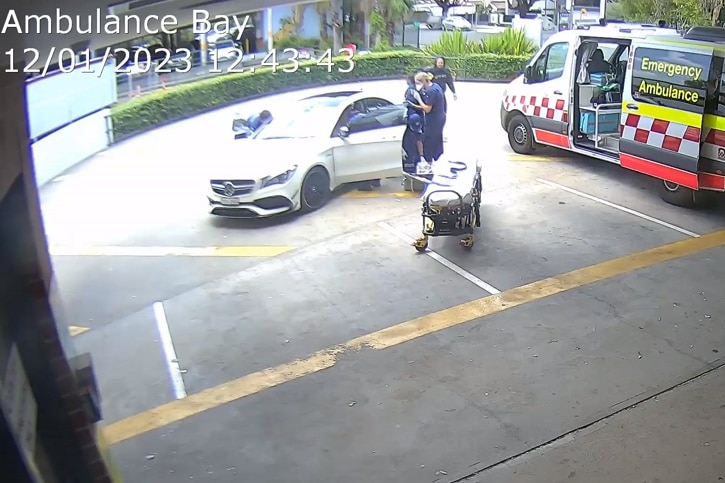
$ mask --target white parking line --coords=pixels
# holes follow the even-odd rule
[[[186,397],[187,393],[181,370],[174,346],[165,312],[164,307],[162,302],[155,302],[153,307],[156,323],[162,346],[166,359],[167,368],[172,381],[176,399],[181,399]]]
[[[442,256],[435,252],[428,249],[423,253],[454,272],[490,294],[498,294],[502,292],[484,281]],[[409,244],[413,243],[414,240],[398,230],[391,225],[385,222],[379,222],[378,224],[381,228],[403,241]]]
[[[700,235],[688,230],[659,219],[608,201],[556,183],[542,179],[537,179],[537,181],[548,186],[565,191],[570,193],[590,200],[604,205],[621,211],[674,230],[691,237],[696,238],[700,237]]]

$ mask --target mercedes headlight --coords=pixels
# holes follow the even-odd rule
[[[263,183],[262,188],[280,184],[284,184],[290,180],[296,171],[297,166],[293,166],[293,167],[278,175],[267,179]]]

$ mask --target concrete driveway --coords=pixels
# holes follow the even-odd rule
[[[42,189],[43,212],[61,291],[74,324],[78,349],[92,352],[102,389],[106,435],[127,481],[299,482],[478,481],[494,482],[623,481],[713,481],[725,474],[722,437],[715,434],[722,417],[722,389],[716,381],[725,339],[721,290],[725,239],[723,210],[693,213],[660,202],[649,179],[604,163],[546,149],[531,158],[512,154],[498,120],[501,86],[461,83],[458,102],[450,102],[447,152],[453,157],[478,158],[484,166],[483,224],[472,251],[463,251],[455,239],[435,238],[427,254],[418,254],[407,242],[421,230],[420,201],[402,190],[400,180],[387,180],[378,192],[343,191],[319,212],[267,221],[220,220],[206,215],[204,161],[229,135],[233,113],[278,108],[301,93],[236,106],[172,125],[124,142],[66,174]],[[396,81],[367,84],[367,88],[397,97],[405,87]],[[662,409],[692,404],[696,411]],[[686,473],[667,470],[676,466],[690,468]],[[636,453],[645,458],[638,470]]]

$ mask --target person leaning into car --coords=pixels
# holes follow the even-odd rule
[[[250,128],[255,132],[265,125],[270,123],[273,118],[269,110],[264,110],[259,113],[252,115],[247,121]]]

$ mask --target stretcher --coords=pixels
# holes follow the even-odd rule
[[[451,161],[439,160],[433,164],[433,176],[423,177],[404,173],[405,177],[424,185],[422,196],[422,209],[423,227],[422,234],[412,245],[420,252],[427,250],[430,237],[445,236],[461,236],[460,244],[465,249],[470,249],[474,243],[474,230],[480,227],[480,209],[482,186],[480,163],[467,163],[459,161]]]

